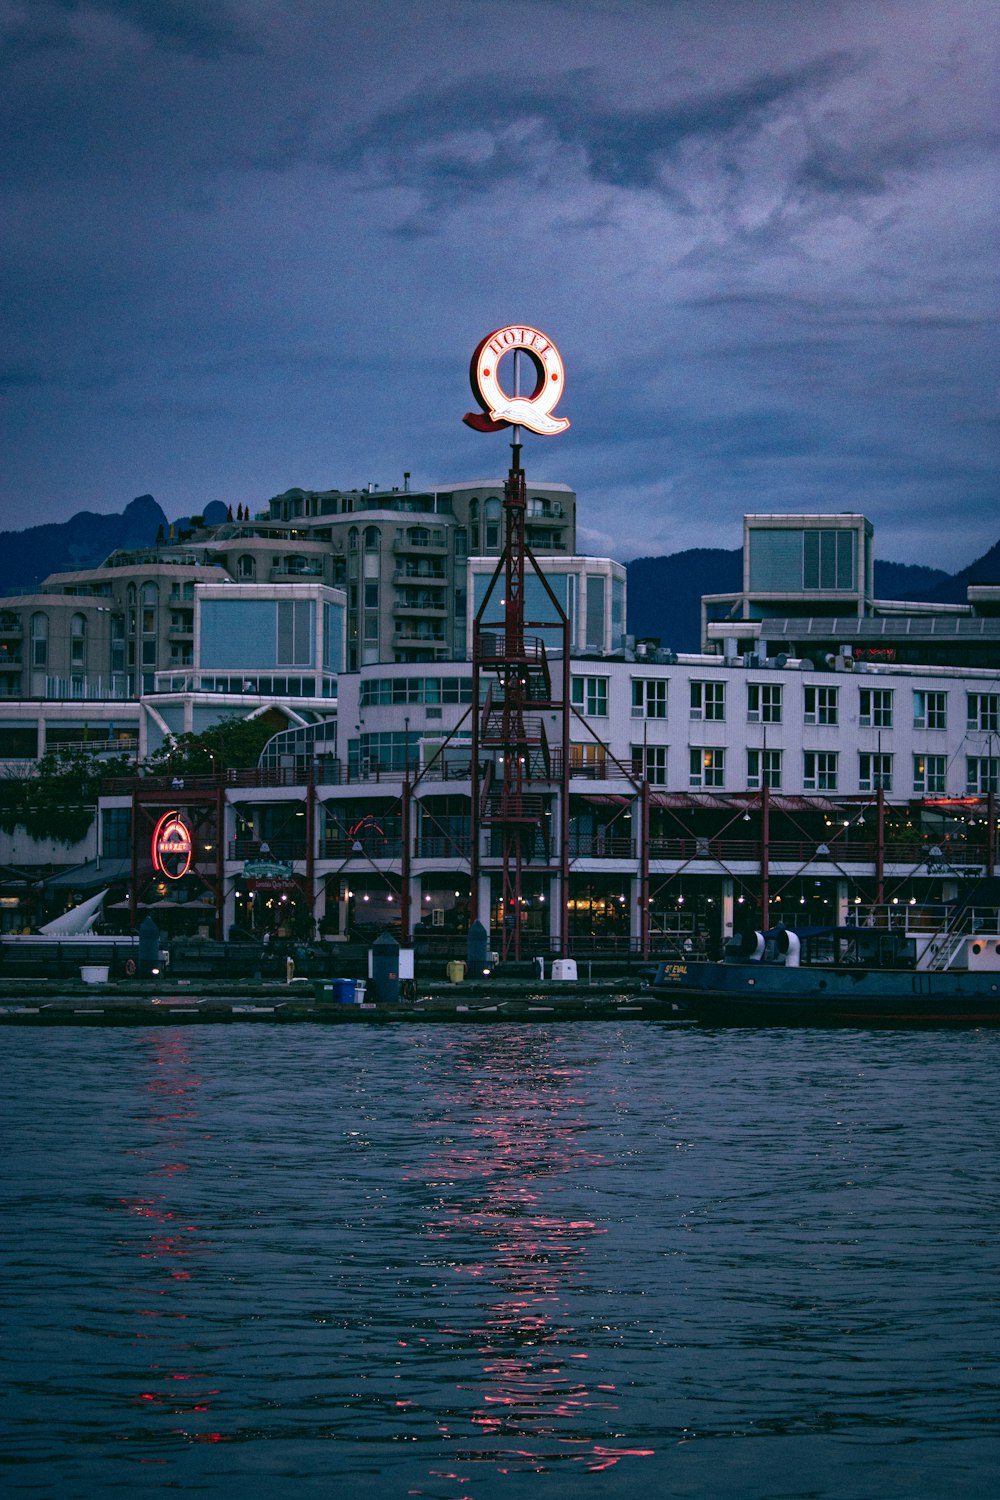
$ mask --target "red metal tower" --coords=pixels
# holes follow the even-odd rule
[[[551,409],[561,391],[562,367],[554,347],[533,329],[500,330],[477,348],[472,367],[473,389],[485,410],[476,375],[495,375],[495,367],[483,369],[482,350],[491,344],[501,359],[507,333],[523,336],[515,342],[515,396],[506,407],[522,421],[471,419],[470,426],[493,431],[512,426],[511,465],[503,494],[504,538],[500,557],[474,621],[472,645],[473,685],[472,744],[472,901],[477,905],[480,874],[500,868],[501,957],[519,959],[522,955],[523,879],[526,866],[560,874],[560,944],[565,954],[567,942],[569,759],[569,621],[525,540],[526,486],[521,460],[520,425],[531,425],[530,407],[541,392],[543,412],[537,431],[547,432]],[[526,582],[529,568],[539,581],[551,607],[545,619],[526,619]],[[517,348],[525,349],[540,376],[533,398],[518,397]],[[543,637],[534,631],[557,631],[563,664],[555,686]],[[495,592],[502,576],[504,591],[497,610]],[[559,729],[554,737],[545,726],[554,717]],[[545,387],[547,380],[560,383],[556,395]],[[540,359],[538,339],[545,345]]]

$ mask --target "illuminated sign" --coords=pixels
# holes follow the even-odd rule
[[[191,831],[175,809],[162,815],[155,827],[152,840],[152,859],[154,870],[171,880],[178,880],[186,874],[192,862],[193,842]]]
[[[495,331],[482,340],[474,352],[470,366],[470,381],[474,395],[483,411],[479,413],[467,413],[462,420],[477,431],[494,432],[511,425],[524,426],[541,435],[553,435],[565,431],[571,425],[567,419],[554,417],[550,414],[562,396],[564,380],[563,364],[557,349],[547,337],[534,328],[523,325],[512,325]],[[498,369],[503,356],[518,350],[523,351],[534,366],[537,382],[530,396],[508,395],[499,384]]]

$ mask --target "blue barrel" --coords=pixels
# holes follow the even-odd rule
[[[345,1004],[355,1004],[355,981],[351,979],[333,979],[333,994],[332,998],[335,1002]]]

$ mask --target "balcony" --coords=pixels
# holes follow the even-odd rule
[[[393,575],[393,580],[396,585],[410,583],[435,588],[445,586],[448,582],[448,575],[442,571],[429,573],[415,571],[411,568],[397,568]]]
[[[184,639],[193,638],[193,620],[183,623],[171,624],[168,629],[168,637],[171,639]]]
[[[438,646],[443,647],[446,643],[446,636],[442,630],[434,633],[420,634],[406,630],[398,625],[393,634],[393,645],[403,647],[433,647]]]
[[[393,602],[392,609],[393,614],[404,618],[412,616],[414,617],[447,619],[448,611],[446,605],[440,599],[433,596],[426,596],[421,598],[411,597],[398,599]]]
[[[282,861],[302,860],[306,858],[306,840],[304,834],[300,837],[260,840],[248,837],[240,837],[230,841],[228,847],[228,859],[236,860],[272,859]]]
[[[269,570],[269,581],[285,581],[307,579],[323,580],[324,572],[322,560],[318,559],[307,563],[299,564],[294,566],[280,565]]]
[[[398,539],[393,542],[393,552],[397,557],[417,553],[424,555],[447,557],[449,549],[446,538],[442,535],[432,533],[426,536],[414,535]]]

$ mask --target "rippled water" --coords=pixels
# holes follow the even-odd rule
[[[5,1030],[3,1186],[4,1470],[7,1493],[53,1498],[131,1494],[430,1497],[655,1495],[818,1500],[986,1496],[998,1487],[998,1034],[669,1030],[650,1024]]]

